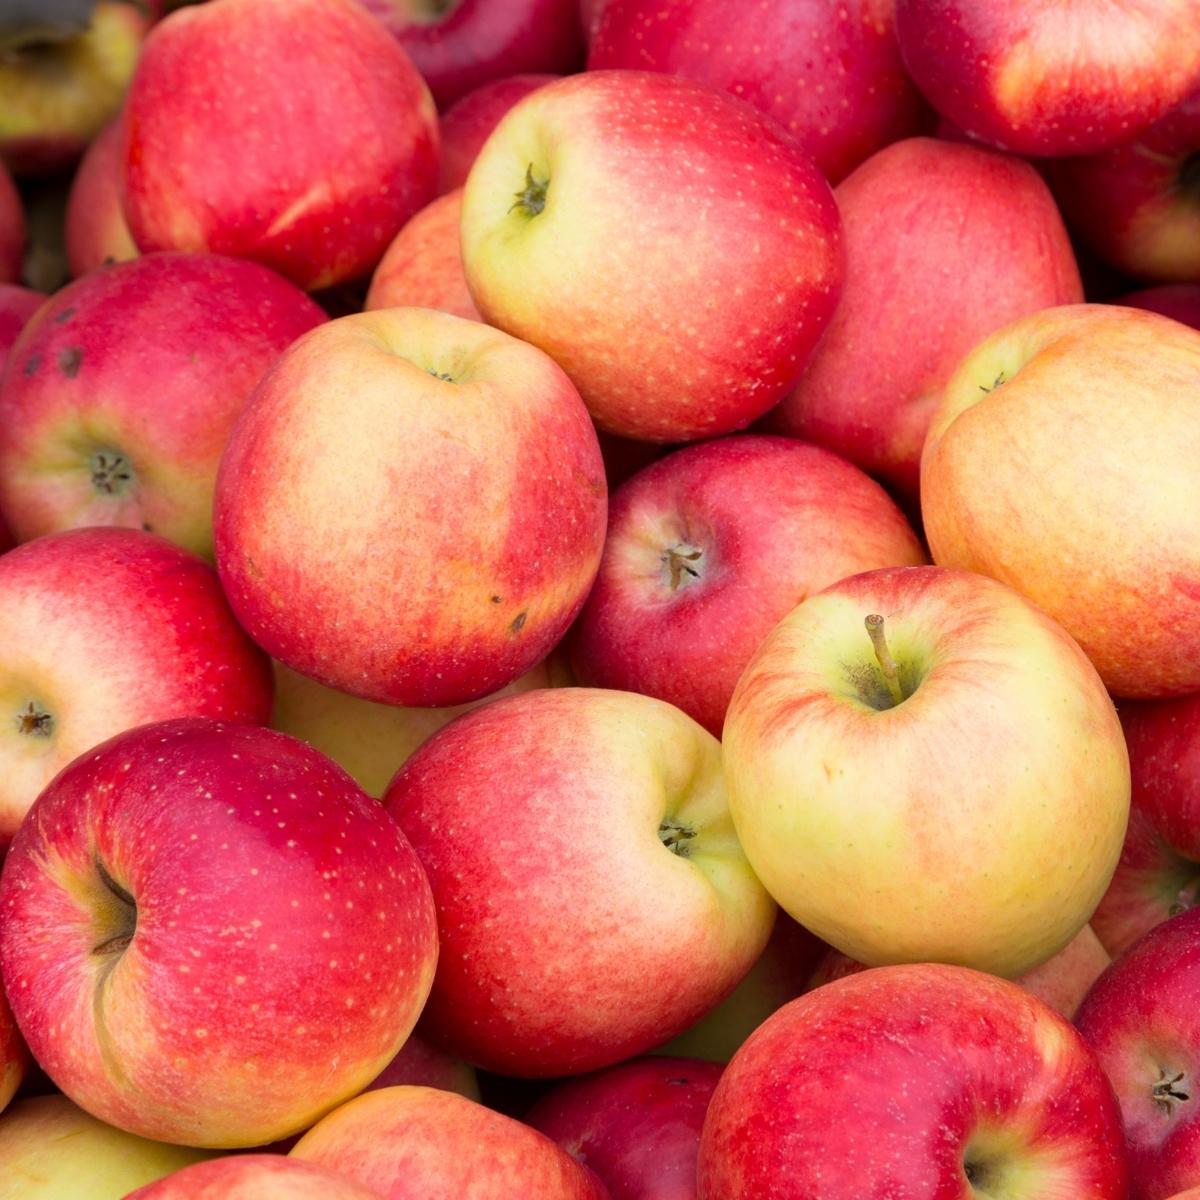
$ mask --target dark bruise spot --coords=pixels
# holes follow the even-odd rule
[[[78,374],[83,358],[83,352],[80,347],[66,347],[58,354],[58,364],[63,373],[69,378],[75,378]]]
[[[502,603],[502,596],[498,595],[491,595],[490,600],[493,604],[497,604]]]
[[[68,306],[54,318],[56,324],[63,324],[72,318],[76,314],[77,310],[75,306]]]
[[[152,526],[147,522],[143,522],[141,527],[143,531],[152,532]]]
[[[31,377],[40,367],[44,358],[41,353],[35,352],[28,357],[24,365],[23,372],[26,377]]]
[[[525,625],[527,618],[527,612],[523,611],[514,618],[511,623],[510,628],[513,634],[519,633]]]

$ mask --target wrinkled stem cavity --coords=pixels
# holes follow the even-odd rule
[[[900,684],[898,667],[888,647],[884,627],[884,617],[879,614],[870,614],[865,619],[865,626],[873,647],[878,664],[895,704],[899,705],[905,699]]]

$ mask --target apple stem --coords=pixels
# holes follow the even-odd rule
[[[899,680],[898,667],[888,647],[884,627],[884,617],[879,614],[870,614],[865,619],[865,626],[873,647],[880,668],[895,704],[900,705],[905,698]]]

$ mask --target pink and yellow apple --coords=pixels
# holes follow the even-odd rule
[[[1200,332],[1153,313],[1107,305],[1080,305],[1051,309],[1019,319],[988,338],[967,355],[948,382],[931,423],[921,467],[921,505],[927,539],[935,562],[988,575],[1012,586],[1058,621],[1080,644],[1113,694],[1133,698],[1165,697],[1200,690],[1200,548],[1191,518],[1200,503]]]
[[[279,1155],[258,1154],[221,1157],[187,1167],[129,1194],[124,1200],[379,1200],[379,1193],[369,1189],[340,1173]]]
[[[309,290],[328,287],[369,273],[404,222],[435,196],[437,170],[437,118],[428,90],[399,44],[360,5],[349,0],[214,0],[172,14],[155,28],[133,80],[122,119],[122,204],[135,242],[141,250],[210,251],[255,259]]]
[[[215,507],[218,566],[232,606],[246,629],[270,654],[305,675],[367,699],[416,707],[461,704],[499,690],[544,659],[579,611],[599,564],[606,519],[606,488],[596,435],[575,388],[549,356],[493,328],[427,309],[388,309],[342,318],[304,336],[278,360],[237,422],[222,462]]]
[[[127,261],[139,255],[123,213],[118,185],[120,138],[119,124],[114,121],[98,134],[85,152],[73,179],[67,205],[65,223],[65,245],[68,263],[72,275],[78,277],[107,263]]]
[[[673,706],[632,693],[562,687],[496,701],[460,718],[430,739],[403,767],[386,792],[385,804],[410,839],[427,870],[437,906],[442,957],[420,1030],[438,1045],[493,1072],[527,1078],[572,1074],[612,1064],[661,1044],[685,1029],[732,991],[760,954],[769,936],[775,908],[743,857],[728,814],[718,741]]]
[[[982,576],[929,566],[876,570],[842,581],[802,602],[767,638],[739,680],[724,727],[724,747],[730,809],[751,867],[786,912],[843,953],[870,965],[926,961],[955,963],[1015,978],[1060,952],[1087,922],[1110,880],[1121,848],[1129,807],[1129,766],[1119,721],[1095,669],[1064,630],[1012,590]]]
[[[661,74],[614,70],[588,72],[547,85],[518,102],[498,124],[474,164],[463,193],[462,236],[464,267],[475,303],[488,321],[546,350],[571,376],[600,429],[619,435],[663,442],[693,440],[740,429],[764,413],[792,387],[834,311],[842,274],[840,224],[831,192],[810,158],[769,120],[735,99],[697,84]]]

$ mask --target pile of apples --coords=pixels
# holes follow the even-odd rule
[[[0,13],[0,1199],[51,1200],[1198,1200],[1200,1162],[1200,0],[758,0],[151,0],[12,0]]]

